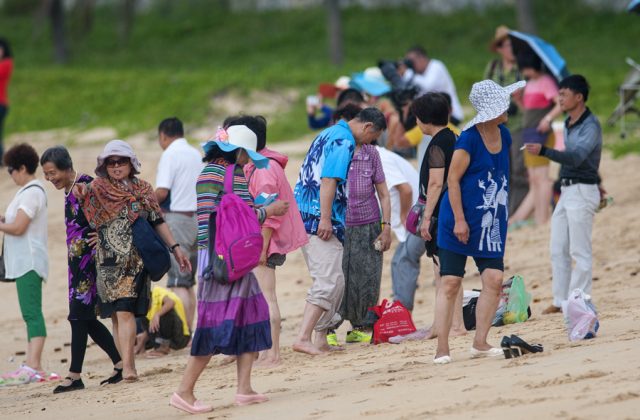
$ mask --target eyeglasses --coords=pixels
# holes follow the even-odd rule
[[[117,166],[124,166],[129,164],[131,159],[127,158],[123,158],[121,159],[108,159],[105,161],[105,165],[109,168],[113,168]]]
[[[9,175],[13,175],[12,174],[16,169],[12,167],[9,166],[8,165],[7,170],[9,174]]]

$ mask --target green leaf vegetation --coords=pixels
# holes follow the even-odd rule
[[[219,123],[215,112],[217,98],[230,91],[241,98],[253,91],[276,93],[288,90],[299,94],[287,96],[288,106],[270,115],[269,138],[275,141],[292,139],[308,133],[303,97],[314,92],[319,82],[332,82],[339,76],[373,66],[381,58],[396,59],[412,44],[423,44],[432,56],[444,61],[454,78],[461,101],[469,108],[467,97],[471,84],[480,79],[491,54],[487,47],[497,24],[515,25],[515,13],[512,7],[491,8],[482,12],[468,9],[447,16],[419,14],[409,9],[390,9],[370,11],[354,8],[344,10],[345,63],[339,68],[329,63],[325,12],[322,8],[281,12],[230,12],[219,2],[192,0],[169,2],[136,17],[130,39],[124,44],[119,37],[120,18],[115,9],[106,6],[96,9],[92,32],[83,37],[76,16],[70,12],[67,20],[71,57],[66,65],[55,65],[47,21],[34,25],[33,14],[0,13],[0,35],[11,39],[15,58],[15,73],[10,89],[11,110],[6,129],[11,133],[68,127],[79,130],[95,127],[114,127],[122,137],[141,131],[153,132],[158,122],[166,116],[177,115],[191,126]],[[630,68],[623,62],[627,55],[639,60],[637,42],[640,37],[640,16],[593,10],[569,0],[536,2],[536,19],[540,35],[555,45],[567,61],[572,72],[585,74],[592,86],[591,108],[604,120],[617,104],[617,88]],[[638,143],[626,139],[632,150],[638,150]]]

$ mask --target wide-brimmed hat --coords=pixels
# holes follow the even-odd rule
[[[499,44],[503,41],[509,36],[509,32],[510,30],[507,26],[503,25],[501,25],[497,27],[495,32],[494,39],[491,41],[490,46],[491,51],[496,52]]]
[[[350,82],[350,86],[366,93],[372,96],[381,96],[391,91],[391,88],[378,67],[371,67],[360,73],[354,73]]]
[[[517,90],[522,88],[526,85],[526,81],[520,81],[504,87],[491,80],[484,80],[473,84],[469,98],[470,102],[477,111],[477,115],[465,125],[463,131],[477,124],[492,120],[503,114],[508,110],[511,99],[511,94]]]
[[[96,176],[105,177],[107,176],[105,165],[105,161],[108,157],[115,156],[129,158],[133,169],[133,174],[139,174],[140,172],[141,165],[131,146],[123,140],[116,139],[107,143],[102,153],[97,158],[97,166],[95,170]]]
[[[217,147],[226,152],[230,152],[241,148],[245,150],[257,168],[265,168],[269,166],[269,159],[256,151],[257,145],[257,137],[255,133],[245,125],[234,125],[226,129],[218,128],[215,139],[207,142],[202,146],[205,152],[208,153],[212,147]]]

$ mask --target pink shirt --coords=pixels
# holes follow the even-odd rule
[[[528,81],[524,89],[523,98],[523,102],[525,109],[543,109],[548,107],[552,104],[553,100],[558,94],[558,88],[554,79],[549,74],[545,74],[537,79]]]
[[[275,216],[267,218],[262,226],[272,228],[273,231],[267,253],[268,255],[277,254],[287,254],[305,245],[309,241],[290,185],[287,180],[284,170],[288,161],[288,157],[264,147],[259,153],[270,159],[268,168],[258,169],[250,162],[244,166],[245,175],[248,181],[250,194],[254,197],[262,193],[278,193],[278,200],[288,201],[289,205],[288,212],[282,216]]]

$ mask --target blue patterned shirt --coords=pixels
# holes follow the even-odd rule
[[[342,242],[344,238],[345,220],[347,202],[346,185],[347,174],[355,147],[355,140],[348,125],[345,121],[340,121],[335,125],[324,130],[314,139],[303,162],[298,179],[294,189],[294,195],[304,223],[306,232],[310,234],[317,234],[317,230],[320,219],[320,187],[322,178],[334,178],[338,180],[337,187],[332,207],[331,217],[334,235]]]

